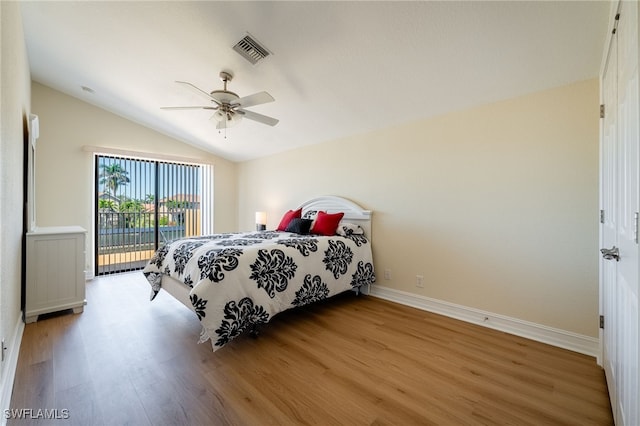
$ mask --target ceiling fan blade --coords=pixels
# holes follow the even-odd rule
[[[235,111],[242,114],[245,118],[259,122],[267,125],[274,126],[280,121],[277,119],[260,114],[251,111],[239,109]]]
[[[217,100],[210,95],[210,94],[194,85],[188,82],[180,81],[176,81],[176,83],[180,84],[197,94],[204,97],[209,100],[214,102],[219,106],[221,105]]]
[[[275,101],[275,99],[268,93],[263,91],[263,92],[256,93],[239,99],[233,103],[234,106],[237,105],[242,108],[245,108]]]
[[[218,107],[206,106],[176,106],[172,107],[160,107],[160,109],[169,110],[188,110],[197,109],[214,110],[218,109]]]

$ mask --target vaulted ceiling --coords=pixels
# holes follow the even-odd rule
[[[324,1],[276,2],[173,1],[169,2],[30,1],[21,3],[27,49],[33,80],[235,162],[253,159],[302,146],[327,141],[597,77],[605,39],[610,3],[595,1],[558,1],[328,2]],[[241,96],[267,90],[276,101],[247,109],[281,120],[274,128],[246,119],[226,132],[217,130],[210,110],[161,111],[160,106],[203,105],[203,99],[174,81],[188,81],[208,92],[223,88],[218,75],[222,69],[235,75],[228,88]],[[231,48],[248,32],[273,53],[254,67]]]

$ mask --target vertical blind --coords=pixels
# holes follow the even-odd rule
[[[95,160],[96,262],[96,275],[142,269],[155,250],[166,242],[178,238],[202,235],[203,231],[208,233],[212,231],[213,196],[212,192],[213,174],[211,165],[190,164],[103,155],[96,155]]]

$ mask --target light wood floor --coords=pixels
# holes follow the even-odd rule
[[[101,425],[283,425],[292,424],[355,425],[426,424],[449,425],[497,424],[504,425],[609,425],[612,419],[603,372],[593,358],[367,296],[347,294],[324,303],[280,314],[266,327],[258,339],[243,336],[213,354],[209,343],[198,345],[200,326],[195,314],[163,292],[152,302],[148,302],[149,287],[140,272],[96,279],[86,284],[88,304],[83,314],[56,316],[25,326],[11,408],[69,410],[69,420],[40,421],[9,420],[8,424]]]

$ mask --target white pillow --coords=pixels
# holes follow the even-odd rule
[[[338,227],[336,233],[341,236],[358,235],[364,235],[364,229],[359,225],[347,222],[341,222]]]

